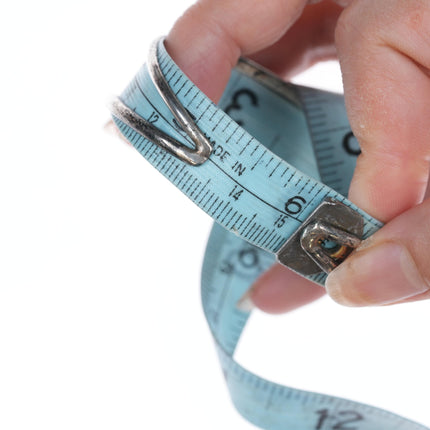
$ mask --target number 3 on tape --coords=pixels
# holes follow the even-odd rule
[[[428,428],[381,409],[343,399],[281,386],[257,377],[234,361],[234,351],[250,313],[236,309],[236,303],[252,282],[276,260],[300,274],[322,285],[328,273],[343,261],[361,241],[375,232],[382,224],[355,206],[345,198],[360,149],[349,127],[342,96],[286,83],[250,61],[242,59],[233,72],[219,106],[214,105],[185,75],[171,59],[160,38],[151,48],[148,61],[121,95],[111,103],[113,119],[122,133],[147,160],[193,201],[216,221],[208,242],[202,272],[202,298],[205,315],[213,335],[223,371],[234,405],[243,416],[256,425],[269,430],[383,430],[387,429],[422,430]]]

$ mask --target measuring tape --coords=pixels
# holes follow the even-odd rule
[[[377,408],[348,400],[281,386],[255,376],[234,361],[234,351],[249,315],[235,307],[238,301],[256,278],[276,261],[322,285],[328,273],[344,260],[361,241],[375,232],[383,225],[344,198],[348,190],[359,149],[348,122],[342,96],[286,83],[250,61],[242,59],[234,71],[218,107],[206,97],[186,76],[171,59],[161,39],[152,46],[148,60],[119,98],[113,101],[111,107],[113,118],[120,131],[151,164],[216,221],[209,238],[202,270],[202,299],[205,315],[214,338],[223,371],[234,405],[243,416],[254,424],[268,430],[342,430],[429,429],[402,417]]]

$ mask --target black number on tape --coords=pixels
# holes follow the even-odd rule
[[[361,154],[361,150],[359,146],[358,148],[357,145],[356,139],[353,133],[354,132],[349,132],[344,136],[343,141],[343,147],[348,154],[352,155],[357,156]],[[353,144],[354,142],[355,140],[355,145]]]
[[[249,99],[250,103],[254,106],[258,106],[258,99],[255,93],[249,89],[244,88],[236,91],[233,94],[231,103],[224,109],[226,113],[231,116],[231,112],[236,110],[239,111],[242,109],[242,105],[239,102],[239,98],[244,97]],[[241,126],[243,126],[243,120],[235,120]]]
[[[230,191],[229,196],[233,198],[233,199],[237,201],[240,197],[243,192],[243,189],[242,189],[236,185],[235,185],[231,192]]]
[[[302,211],[303,207],[303,204],[306,204],[306,200],[303,197],[299,196],[294,196],[287,201],[285,205],[285,211],[289,214],[291,215],[295,215]]]
[[[280,228],[285,224],[286,220],[286,216],[285,215],[281,215],[275,220],[274,225],[275,227]]]

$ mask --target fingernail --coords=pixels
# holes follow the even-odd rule
[[[389,304],[423,293],[430,288],[418,271],[415,262],[406,248],[399,244],[387,242],[382,244],[365,247],[361,247],[359,251],[354,253],[328,276],[325,284],[328,293],[336,302],[348,306],[365,306]]]
[[[255,305],[251,297],[251,289],[250,289],[245,292],[245,293],[238,301],[236,305],[237,309],[243,312],[251,312],[255,307]]]

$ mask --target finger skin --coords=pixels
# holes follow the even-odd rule
[[[233,2],[211,1],[206,0],[196,3],[177,21],[166,39],[166,48],[181,68],[200,89],[214,101],[218,100],[229,78],[230,72],[240,55],[245,55],[284,77],[289,78],[302,71],[319,61],[335,58],[336,52],[334,45],[334,32],[337,19],[343,9],[336,3],[346,3],[324,0],[304,9],[307,0],[259,2],[255,0],[242,0]],[[264,8],[265,14],[257,19],[259,8]],[[246,22],[244,29],[236,24]]]
[[[295,309],[311,302],[325,295],[325,290],[320,286],[293,272],[287,268],[279,264],[275,264],[272,268],[260,276],[249,291],[247,296],[249,301],[259,309],[269,313],[275,314],[289,312]]]
[[[344,305],[355,306],[383,305],[430,298],[430,268],[428,252],[430,240],[430,199],[405,212],[391,221],[366,241],[341,265],[330,274],[326,283],[327,289],[332,298]]]
[[[334,42],[336,23],[343,8],[336,4],[330,1],[324,1],[305,8],[301,16],[287,32],[274,44],[254,54],[250,55],[251,59],[264,66],[285,79],[289,79],[320,61],[331,59],[335,59],[337,56]]]
[[[428,72],[430,67],[430,2],[418,0],[355,0],[341,15],[336,30],[336,43],[342,71],[347,109],[353,132],[359,141],[362,153],[358,158],[357,166],[350,190],[350,199],[364,210],[383,221],[387,221],[422,201],[428,182],[430,153],[430,111],[429,107],[430,93],[430,81]]]
[[[260,50],[275,43],[297,19],[306,4],[307,0],[272,0],[268,2],[259,0],[201,0],[187,10],[184,14],[175,24],[166,39],[166,48],[177,64],[204,93],[215,102],[218,101],[228,81],[231,71],[241,55],[247,55]]]

